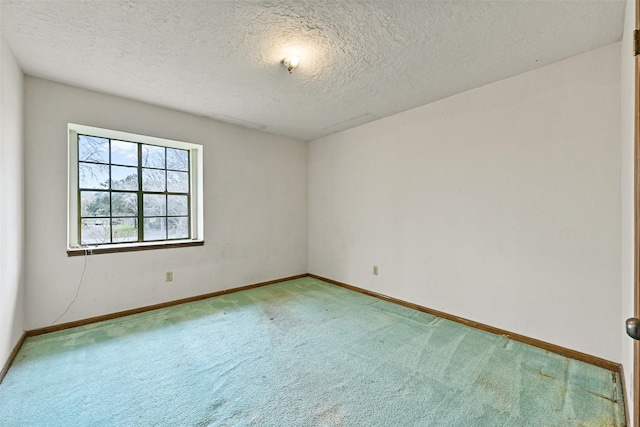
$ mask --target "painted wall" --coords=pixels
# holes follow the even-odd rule
[[[620,44],[613,45],[309,143],[309,272],[480,322],[619,362],[621,345],[620,325],[621,277],[620,144]],[[372,275],[372,265],[379,265],[379,276]]]
[[[307,272],[307,144],[302,142],[142,103],[38,79],[27,76],[25,81],[26,247],[26,284],[27,329],[50,326],[67,308],[74,298],[79,285],[77,300],[59,323],[95,316]],[[201,144],[204,148],[204,172],[205,246],[67,258],[66,250],[67,156],[67,122]],[[174,282],[164,282],[165,271],[174,271]]]
[[[0,34],[0,193],[2,208],[0,212],[0,368],[4,365],[24,330],[24,282],[23,278],[24,250],[24,230],[23,217],[24,213],[23,192],[24,185],[23,136],[23,74],[11,50]]]
[[[628,394],[627,401],[630,413],[633,413],[633,341],[626,334],[622,326],[627,318],[632,317],[634,312],[634,168],[634,121],[635,63],[632,53],[632,37],[635,26],[635,0],[628,0],[625,15],[625,26],[621,48],[621,166],[622,246],[622,277],[621,302],[622,306],[620,323],[621,327],[619,332],[622,336],[622,362],[624,367],[626,387]]]

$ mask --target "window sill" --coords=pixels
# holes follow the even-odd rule
[[[157,242],[107,245],[91,246],[68,248],[67,253],[68,257],[113,253],[162,249],[167,249],[196,246],[204,246],[204,240],[174,240],[176,241]]]

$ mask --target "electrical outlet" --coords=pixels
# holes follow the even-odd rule
[[[375,265],[373,267],[373,273],[374,275],[378,275],[378,267],[379,266]]]
[[[167,272],[166,272],[165,276],[165,280],[166,282],[170,282],[173,281],[173,272],[171,271]]]

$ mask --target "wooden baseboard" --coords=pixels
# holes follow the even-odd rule
[[[19,351],[27,336],[26,332],[23,332],[21,336],[15,345],[6,362],[0,372],[0,384],[1,384],[10,367],[11,366]]]
[[[622,363],[620,365],[618,373],[620,377],[621,389],[621,394],[623,398],[625,414],[626,425],[631,425],[630,420],[630,416],[628,402],[628,398],[626,386],[626,382],[624,373],[624,369]]]
[[[41,328],[26,331],[26,336],[35,336],[67,329],[126,316],[177,305],[196,301],[259,287],[296,279],[307,277],[307,273],[269,281],[267,281],[238,287],[171,301],[163,303],[132,309],[104,315],[79,320]]]
[[[158,309],[196,301],[209,298],[232,293],[301,278],[307,277],[308,273],[243,286],[214,292],[148,306],[123,311],[60,324],[26,331],[23,333],[10,354],[0,374],[0,383],[1,383],[13,362],[26,338],[76,327],[98,322]]]
[[[543,349],[573,359],[594,365],[617,373],[622,372],[622,365],[605,359],[532,338],[433,309],[354,286],[313,274],[307,273],[264,282],[257,283],[201,295],[104,315],[26,331],[19,341],[0,374],[0,381],[4,376],[25,338],[85,325],[93,323],[172,306],[232,293],[305,277],[310,277],[330,283],[354,291],[397,304],[487,332],[503,336],[512,340]]]
[[[622,365],[611,361],[553,344],[484,324],[409,302],[340,282],[313,274],[307,276],[320,280],[354,291],[410,308],[481,330],[495,334],[529,345],[536,347],[573,359],[587,363],[615,372],[620,372]]]

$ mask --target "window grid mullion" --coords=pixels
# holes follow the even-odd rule
[[[167,216],[168,214],[168,174],[167,170],[168,162],[168,156],[167,149],[165,146],[164,151],[164,185],[165,183],[164,194],[165,211],[164,216],[164,237],[167,241],[169,237],[168,232],[169,225]]]
[[[77,225],[78,241],[82,246],[84,243],[82,237],[82,218],[83,220],[82,211],[82,207],[81,194],[82,190],[80,188],[80,160],[79,162],[80,154],[80,147],[79,140],[80,136],[78,134],[77,139],[77,145],[76,149],[78,161],[76,169],[76,177],[78,186],[77,193],[77,209],[78,213],[77,217]]]
[[[187,205],[187,209],[188,221],[189,225],[188,230],[187,237],[190,238],[192,237],[192,233],[191,212],[191,194],[192,186],[191,188],[192,181],[191,183],[192,178],[191,169],[191,152],[189,152],[187,158],[187,164],[188,182]]]
[[[148,217],[162,219],[164,227],[163,238],[158,240],[174,240],[169,238],[169,220],[173,218],[185,218],[189,224],[188,229],[181,231],[190,239],[192,235],[192,224],[189,222],[192,214],[192,199],[191,152],[187,150],[186,170],[173,168],[169,170],[168,147],[156,146],[162,148],[164,152],[164,168],[143,167],[143,149],[144,143],[129,141],[123,141],[136,144],[137,150],[137,181],[138,187],[136,191],[113,188],[113,146],[114,138],[104,138],[105,144],[108,151],[106,164],[92,159],[80,160],[80,136],[90,137],[92,136],[78,134],[77,154],[78,160],[76,171],[77,182],[80,183],[81,164],[87,164],[104,165],[108,167],[106,188],[83,188],[78,185],[76,189],[77,211],[78,240],[83,244],[83,220],[100,219],[106,219],[108,223],[106,229],[109,233],[108,238],[104,237],[103,243],[114,244],[113,222],[114,218],[114,204],[113,195],[118,194],[135,194],[137,198],[137,215],[119,215],[119,217],[136,219],[138,232],[137,242],[141,243],[145,242],[144,211],[145,206],[144,199],[145,194],[164,195],[165,213],[161,216],[155,215]],[[83,216],[83,202],[82,195],[84,191],[91,191],[104,194],[109,197],[108,211],[102,216]],[[143,169],[162,171],[164,178],[164,191],[143,191]],[[187,174],[187,192],[168,191],[168,172],[179,172]],[[169,196],[181,196],[186,197],[186,215],[169,215]],[[114,166],[132,167],[128,164],[119,164]],[[176,239],[183,239],[186,237],[176,237]],[[94,244],[101,244],[99,241]]]
[[[142,182],[143,181],[142,174],[142,144],[138,143],[137,145],[138,151],[138,211],[138,242],[144,242],[144,233],[143,210],[144,206],[143,201],[143,193]]]
[[[113,224],[112,225],[113,219],[113,211],[112,188],[112,166],[111,159],[112,161],[111,154],[112,141],[113,140],[109,139],[108,148],[109,146],[108,161],[109,159],[108,166],[109,173],[108,178],[109,200],[109,216],[108,220],[109,240],[110,243],[113,243],[113,233],[111,228]]]
[[[168,238],[168,225],[167,216],[168,208],[167,201],[168,203],[168,198],[166,193],[167,183],[166,168],[165,170],[165,190],[163,194],[164,198],[164,202],[165,208],[164,215],[159,217],[163,218],[164,226],[164,239],[167,240]],[[165,150],[165,167],[166,165],[166,148]]]

